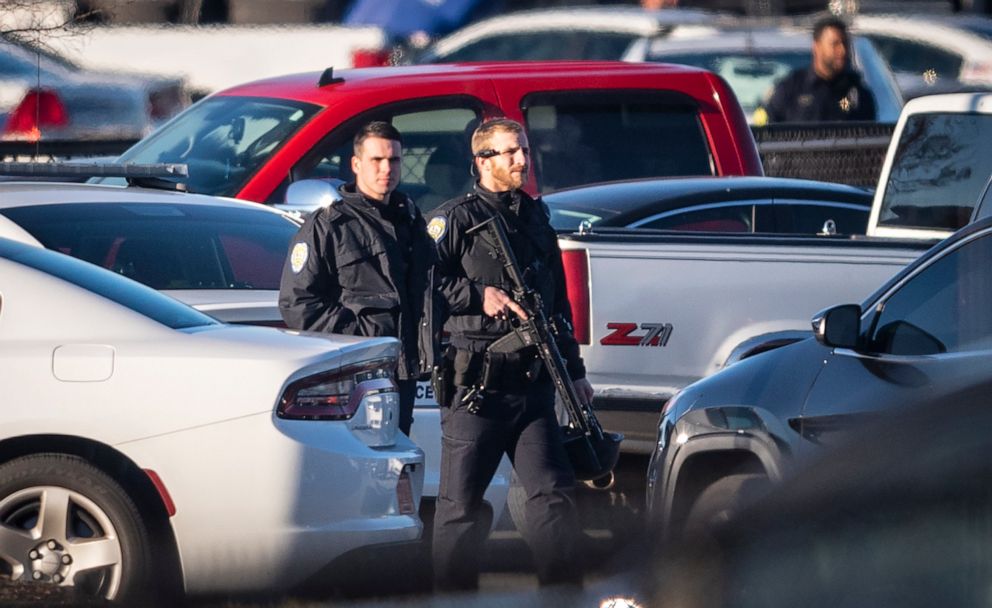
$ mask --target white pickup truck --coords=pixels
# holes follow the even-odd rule
[[[808,336],[811,317],[819,310],[839,302],[860,301],[935,242],[967,222],[974,207],[987,189],[992,163],[992,95],[958,94],[915,99],[905,106],[890,145],[874,200],[867,237],[695,234],[642,230],[597,230],[560,236],[569,284],[569,294],[589,378],[596,391],[595,407],[605,428],[626,433],[625,451],[650,452],[655,435],[657,418],[665,402],[679,389],[744,357]]]

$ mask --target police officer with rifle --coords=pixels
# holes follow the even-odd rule
[[[434,375],[435,392],[441,406],[442,462],[433,541],[435,581],[438,590],[464,590],[477,588],[481,549],[491,523],[483,506],[483,496],[504,453],[508,455],[526,494],[524,535],[534,555],[540,584],[581,584],[582,573],[575,561],[580,526],[572,493],[575,479],[572,462],[578,462],[585,476],[606,474],[615,463],[620,437],[602,434],[589,406],[592,394],[572,331],[558,241],[543,204],[522,191],[529,167],[528,140],[520,123],[500,118],[481,124],[472,135],[473,168],[479,178],[472,192],[442,204],[429,215],[428,230],[439,248],[436,271],[448,311],[449,348]],[[580,446],[566,450],[565,437],[553,411],[556,385],[570,411],[569,442]]]

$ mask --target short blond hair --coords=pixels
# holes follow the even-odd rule
[[[503,118],[488,120],[477,127],[473,133],[471,140],[471,144],[473,156],[478,156],[479,153],[492,148],[491,141],[493,134],[497,132],[508,132],[517,134],[518,136],[524,134],[524,127],[518,122],[511,119]]]

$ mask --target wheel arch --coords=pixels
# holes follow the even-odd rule
[[[781,479],[780,469],[774,457],[759,440],[736,435],[715,437],[699,442],[679,458],[672,470],[674,474],[672,483],[668,485],[667,507],[664,520],[668,529],[674,529],[684,522],[694,502],[706,488],[724,477],[739,474],[760,474],[775,482]]]
[[[182,565],[174,532],[162,497],[147,474],[126,455],[110,446],[88,438],[66,435],[41,434],[13,437],[0,441],[0,466],[21,457],[39,454],[61,454],[79,457],[100,470],[120,485],[135,503],[142,515],[155,548],[153,553],[160,562],[156,565],[164,575],[160,580],[163,593],[175,593],[183,589]]]

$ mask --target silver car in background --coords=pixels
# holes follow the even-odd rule
[[[706,11],[678,9],[655,11],[633,7],[611,6],[605,7],[578,7],[519,11],[482,20],[461,29],[439,40],[419,54],[409,58],[409,63],[449,63],[475,61],[534,60],[571,59],[578,60],[619,60],[635,41],[666,36],[676,25],[708,23],[714,16]]]
[[[59,56],[36,47],[22,44],[5,37],[0,37],[0,141],[77,140],[138,140],[189,105],[190,97],[182,79],[129,73],[107,73],[84,70]]]

